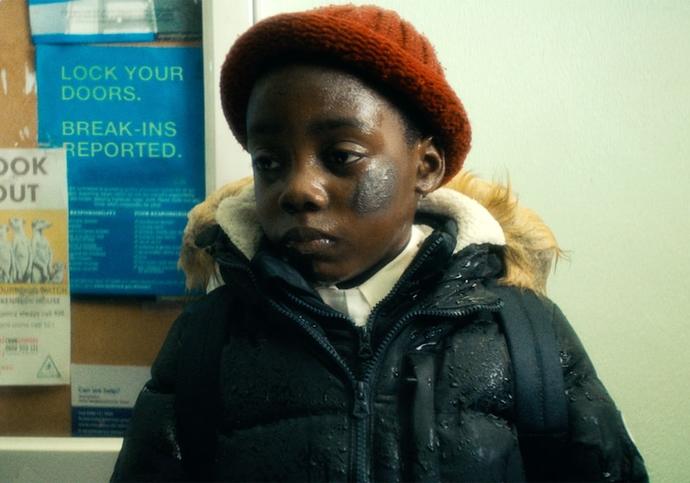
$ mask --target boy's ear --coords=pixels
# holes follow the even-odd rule
[[[435,144],[433,137],[427,137],[420,140],[417,149],[418,162],[417,173],[416,193],[420,195],[425,195],[437,189],[441,184],[445,171],[445,155],[442,149],[438,148]]]

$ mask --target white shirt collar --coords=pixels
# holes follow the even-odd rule
[[[386,297],[416,255],[421,245],[430,232],[429,227],[413,225],[409,241],[403,251],[361,285],[347,289],[340,289],[335,286],[316,287],[317,291],[327,305],[346,314],[354,321],[357,326],[364,326],[373,307]]]

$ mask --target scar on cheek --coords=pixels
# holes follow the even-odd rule
[[[362,214],[371,213],[388,207],[395,193],[397,180],[395,171],[390,165],[385,166],[370,166],[362,176],[353,196],[352,201],[353,209],[358,213]]]

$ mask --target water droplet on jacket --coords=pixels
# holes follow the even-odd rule
[[[585,396],[587,400],[592,401],[594,400],[593,396],[588,392],[585,392]]]
[[[399,372],[398,368],[393,368],[392,373],[395,378],[399,377]]]
[[[565,395],[568,399],[568,400],[572,402],[576,402],[577,400],[576,396],[569,390],[565,390]]]
[[[609,472],[603,472],[602,476],[604,477],[602,478],[609,478],[611,477],[611,473]]]
[[[560,363],[562,367],[567,367],[570,363],[570,355],[565,351],[559,351],[559,357]]]
[[[499,428],[505,428],[506,426],[506,424],[502,419],[495,415],[491,414],[491,420],[494,425]]]

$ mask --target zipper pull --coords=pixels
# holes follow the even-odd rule
[[[358,328],[359,341],[358,354],[359,359],[370,359],[373,355],[373,351],[371,345],[371,335],[369,330],[367,326],[363,326],[365,327]]]
[[[369,388],[368,384],[363,381],[357,381],[355,387],[355,395],[353,411],[353,416],[358,419],[364,418],[369,415]]]

